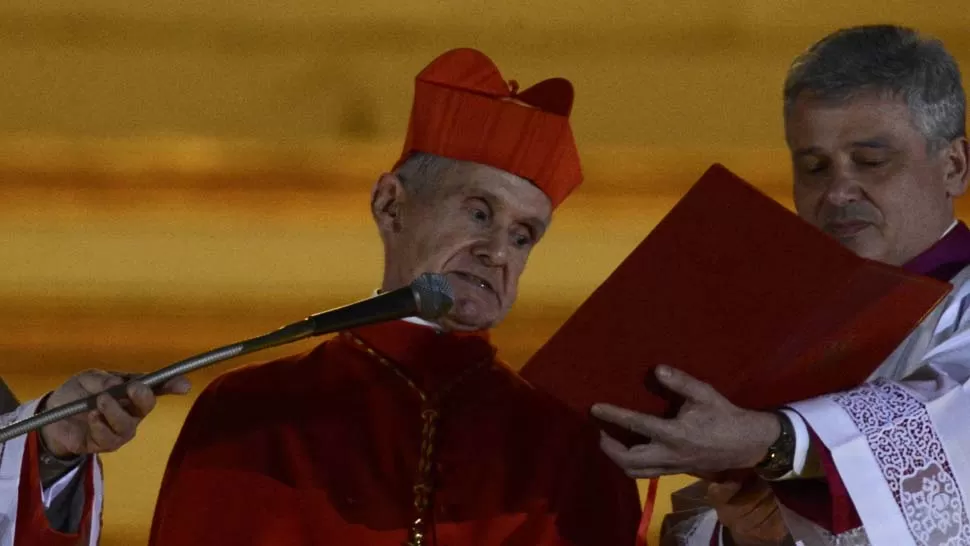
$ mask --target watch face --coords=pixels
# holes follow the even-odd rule
[[[758,474],[765,479],[776,479],[792,470],[795,446],[793,428],[787,415],[777,412],[781,428],[779,436],[770,447],[766,456],[755,468]]]

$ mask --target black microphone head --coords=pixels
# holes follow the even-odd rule
[[[412,282],[410,286],[415,295],[418,306],[418,316],[426,320],[434,320],[447,314],[453,306],[454,300],[453,290],[447,280],[443,275],[431,273],[424,273]]]

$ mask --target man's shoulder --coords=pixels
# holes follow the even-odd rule
[[[307,374],[311,373],[325,356],[329,341],[325,341],[310,350],[269,361],[241,366],[222,374],[207,385],[201,396],[209,399],[216,398],[221,402],[237,399],[250,403],[256,400],[264,401],[270,398],[285,398],[310,385]]]
[[[318,398],[318,382],[310,380],[310,374],[317,370],[320,359],[325,359],[329,341],[325,341],[311,350],[262,363],[246,365],[224,373],[209,383],[194,402],[186,419],[185,430],[191,431],[184,441],[209,444],[254,431],[271,431],[276,424],[290,422],[299,418],[301,413],[311,406],[311,401]]]

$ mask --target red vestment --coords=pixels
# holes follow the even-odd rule
[[[77,500],[76,494],[83,493],[83,504],[71,505],[69,510],[80,510],[76,533],[64,533],[56,530],[51,524],[44,496],[40,473],[40,454],[37,431],[0,443],[0,546],[95,546],[100,536],[102,500],[102,480],[100,463],[96,457],[91,457],[81,467],[74,470],[75,474],[68,474],[60,480],[84,486],[82,491],[71,490],[69,502]],[[17,407],[14,411],[0,415],[0,425],[25,419],[35,414],[40,401],[36,400]]]
[[[150,545],[339,545],[401,546],[416,515],[414,487],[418,480],[424,423],[421,411],[433,406],[440,416],[431,463],[434,489],[425,545],[554,545],[633,545],[640,512],[637,486],[598,450],[598,432],[557,402],[535,390],[496,358],[486,335],[439,334],[430,328],[401,321],[351,331],[323,343],[309,353],[231,372],[214,381],[194,404],[176,444],[163,480],[152,529]],[[431,400],[444,391],[440,404],[424,405],[417,388]],[[397,372],[366,349],[392,362]]]
[[[14,546],[81,546],[96,542],[96,532],[92,535],[92,510],[95,500],[94,474],[92,465],[88,464],[83,468],[86,493],[81,526],[76,533],[63,533],[51,528],[42,498],[40,481],[38,444],[35,431],[27,436],[26,448],[21,470],[15,539]]]

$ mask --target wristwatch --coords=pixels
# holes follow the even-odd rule
[[[793,470],[795,447],[795,437],[794,428],[790,419],[786,414],[780,411],[773,411],[779,421],[781,431],[778,437],[768,450],[765,456],[754,468],[755,473],[764,480],[771,481],[779,479]]]

